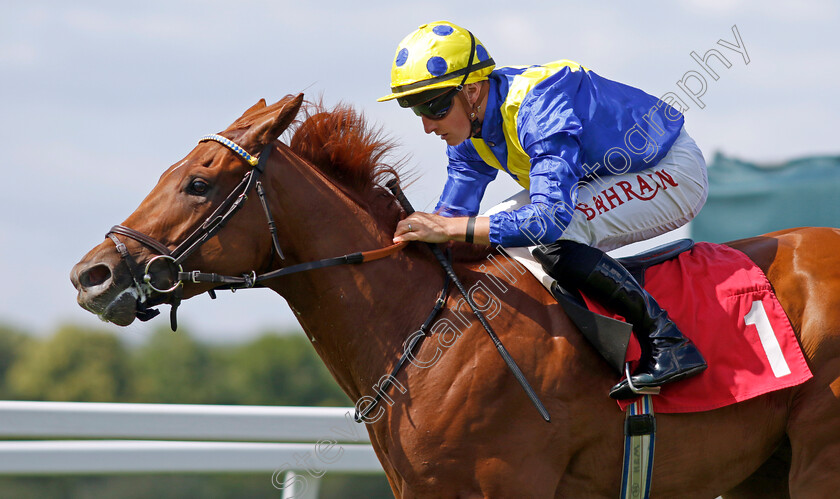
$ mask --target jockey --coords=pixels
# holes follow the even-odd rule
[[[445,242],[451,240],[511,247],[529,247],[546,272],[568,290],[579,290],[628,319],[643,349],[642,363],[630,380],[636,388],[654,387],[694,375],[707,368],[703,357],[654,300],[619,263],[604,252],[621,246],[650,238],[684,225],[697,214],[707,197],[706,165],[700,150],[685,131],[681,112],[636,88],[609,80],[574,62],[563,60],[535,66],[497,67],[482,43],[468,30],[442,20],[423,25],[403,39],[397,49],[391,72],[391,93],[378,101],[396,99],[401,107],[410,108],[421,118],[426,134],[434,133],[447,143],[448,178],[434,214],[417,212],[398,223],[393,241]],[[476,216],[487,185],[501,169],[526,189],[503,204],[507,211],[498,211],[488,216]],[[612,398],[635,397],[625,378],[609,392]]]

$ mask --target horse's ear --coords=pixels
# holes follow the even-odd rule
[[[253,153],[257,152],[263,146],[277,139],[294,120],[303,102],[303,93],[296,96],[288,96],[270,107],[279,107],[276,111],[266,113],[265,117],[251,126],[241,139],[241,145]]]
[[[243,113],[243,117],[251,113],[262,109],[266,107],[266,102],[264,98],[261,98],[259,101]]]

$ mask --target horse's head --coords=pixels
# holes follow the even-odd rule
[[[266,220],[259,202],[236,202],[240,194],[252,194],[258,167],[256,160],[294,120],[304,100],[302,94],[287,97],[268,107],[263,100],[247,111],[221,134],[202,141],[183,159],[164,172],[157,184],[140,205],[122,224],[113,228],[104,242],[93,248],[71,271],[71,281],[78,291],[78,304],[105,320],[120,325],[129,325],[136,317],[147,318],[151,307],[163,303],[177,304],[179,300],[206,291],[211,285],[191,285],[187,290],[177,284],[180,267],[224,274],[235,274],[243,269],[261,269],[269,265],[272,257],[271,238],[266,236]],[[214,231],[219,217],[232,210],[240,213],[224,221],[224,230]]]

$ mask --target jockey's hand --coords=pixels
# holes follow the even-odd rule
[[[422,241],[432,243],[440,243],[450,241],[465,241],[468,217],[445,217],[431,213],[415,212],[398,223],[393,239],[394,243],[406,241]],[[489,244],[489,219],[485,217],[478,217],[474,229],[474,242],[480,244]]]
[[[398,223],[393,240],[395,244],[404,241],[423,241],[433,243],[440,243],[458,239],[457,232],[460,227],[460,240],[464,241],[466,218],[451,218],[424,212],[415,212]]]

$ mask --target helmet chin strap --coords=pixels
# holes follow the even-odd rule
[[[459,98],[461,99],[465,113],[470,122],[471,128],[470,137],[481,138],[481,130],[482,124],[479,120],[479,113],[481,109],[481,104],[488,91],[489,84],[480,84],[480,89],[478,97],[473,105],[470,105],[464,91],[458,92]]]
[[[482,100],[487,91],[487,85],[481,85],[480,93],[474,105],[470,105],[464,93],[465,85],[472,69],[475,54],[476,42],[474,35],[469,31],[471,45],[466,71],[461,82],[458,86],[458,94],[471,125],[470,137],[480,137],[481,125],[478,118],[478,114],[480,110]]]

